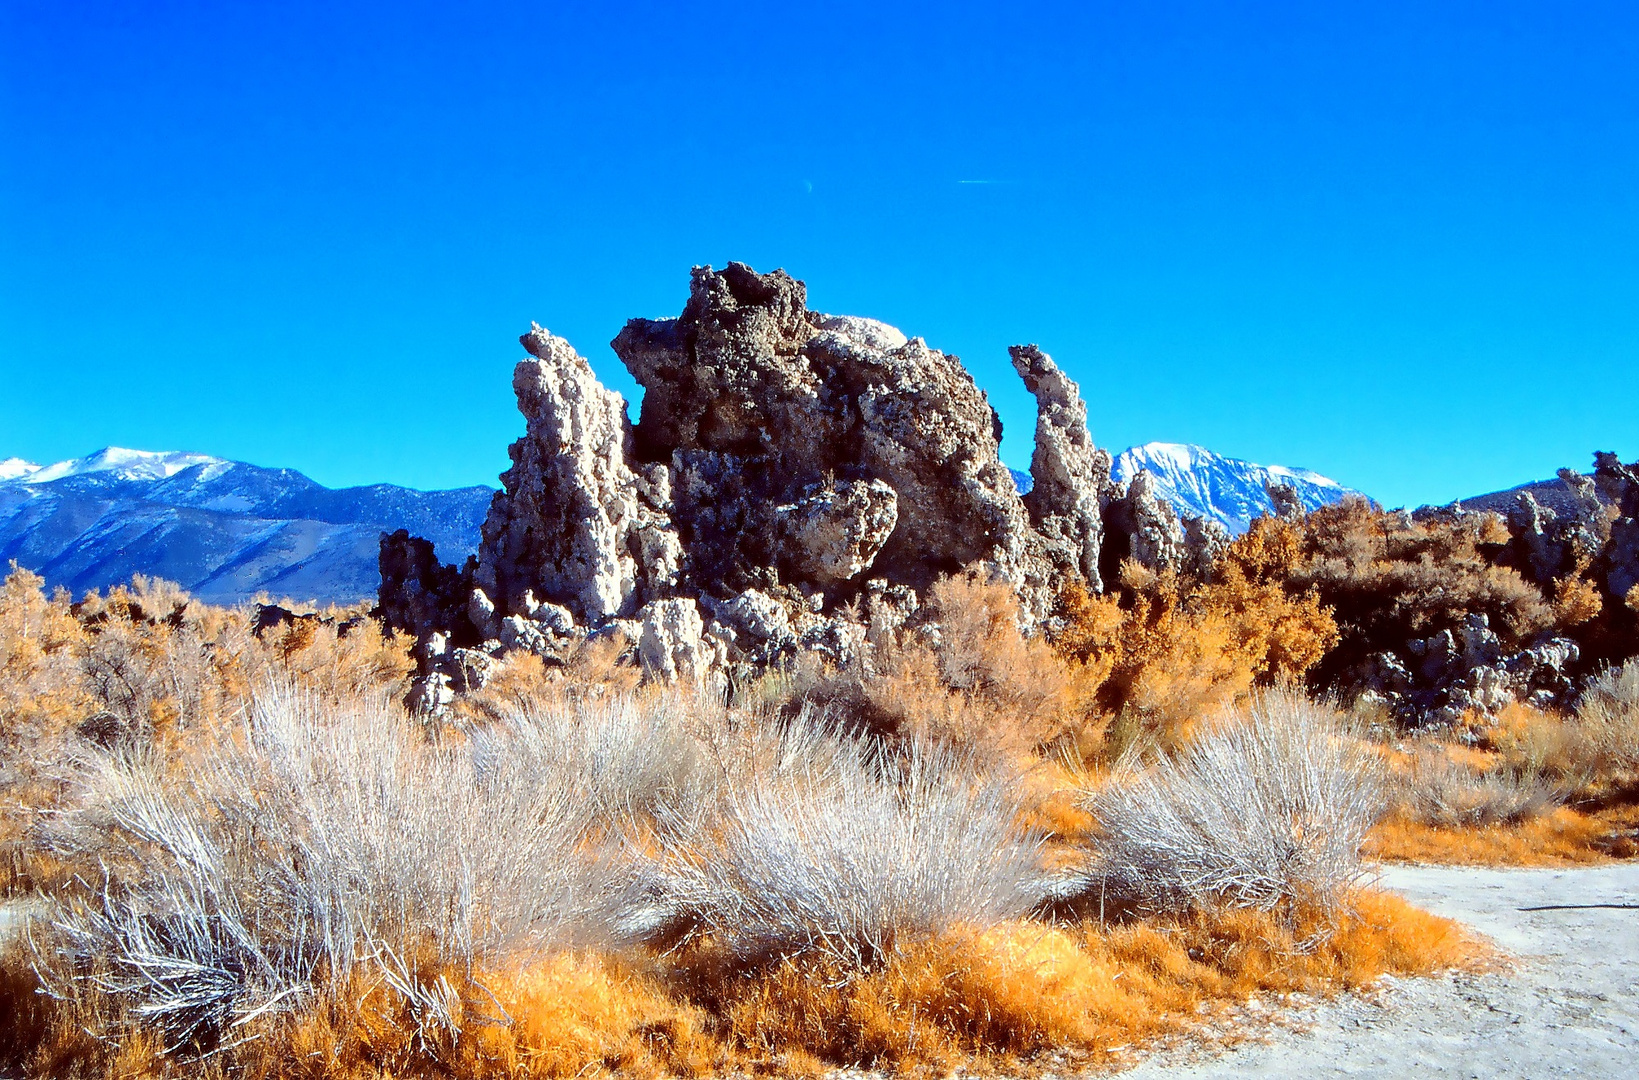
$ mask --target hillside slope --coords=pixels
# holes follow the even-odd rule
[[[15,459],[0,463],[0,566],[11,559],[77,594],[124,582],[137,572],[174,580],[203,600],[219,603],[241,602],[259,592],[321,602],[346,602],[373,597],[378,584],[377,559],[379,533],[404,528],[433,540],[442,559],[458,561],[476,549],[479,528],[493,492],[482,487],[428,493],[386,484],[330,490],[294,470],[265,468],[203,455],[108,448],[90,456],[40,467]]]
[[[1153,441],[1124,451],[1112,461],[1112,478],[1126,484],[1141,469],[1150,472],[1156,483],[1157,493],[1171,502],[1181,517],[1214,517],[1237,535],[1245,531],[1253,519],[1274,509],[1265,487],[1266,483],[1284,484],[1295,489],[1305,508],[1311,510],[1336,502],[1355,492],[1312,470],[1275,465],[1266,466],[1219,455],[1198,446]]]

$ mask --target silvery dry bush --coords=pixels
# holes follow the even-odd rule
[[[655,883],[674,913],[693,922],[743,965],[800,954],[825,956],[854,971],[871,968],[908,941],[923,939],[959,923],[981,925],[1027,913],[1041,899],[1040,839],[1020,829],[1018,786],[1006,777],[981,775],[970,760],[951,750],[913,743],[888,754],[878,743],[835,737],[807,716],[792,725],[759,767],[725,790],[721,802],[700,818],[673,821],[661,839]]]
[[[1419,751],[1399,786],[1398,798],[1404,812],[1415,820],[1429,825],[1449,827],[1494,825],[1519,822],[1547,813],[1559,805],[1562,793],[1544,779],[1539,770],[1498,768],[1477,772],[1462,766],[1437,749]]]
[[[1582,739],[1606,768],[1639,768],[1639,660],[1631,660],[1619,667],[1608,668],[1590,680],[1577,705],[1576,724]]]
[[[1380,766],[1367,748],[1342,728],[1333,710],[1288,689],[1265,693],[1170,756],[1143,767],[1127,764],[1107,787],[1090,794],[1086,803],[1099,822],[1101,849],[1093,872],[1092,887],[1158,909],[1227,905],[1269,909],[1289,900],[1330,904],[1364,875],[1358,851],[1384,806]]]
[[[410,953],[460,968],[493,959],[610,940],[628,876],[611,840],[603,839],[574,768],[501,731],[468,745],[432,745],[393,706],[377,704],[326,705],[307,693],[275,687],[257,697],[243,731],[216,743],[181,777],[140,756],[89,751],[80,769],[83,807],[57,840],[109,868],[91,903],[82,903],[57,920],[67,960],[105,990],[129,996],[138,1014],[159,1020],[180,1039],[298,998],[326,977],[338,985],[364,964],[396,984],[408,980]]]
[[[721,765],[712,752],[727,736],[723,704],[678,691],[640,697],[616,695],[513,707],[501,710],[497,724],[473,731],[474,744],[481,761],[497,754],[502,760],[520,753],[538,759],[543,768],[555,769],[600,813],[615,818],[693,807],[711,796],[723,778]]]

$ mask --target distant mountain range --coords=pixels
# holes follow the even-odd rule
[[[1153,442],[1128,449],[1114,458],[1111,478],[1126,483],[1141,469],[1152,473],[1158,494],[1170,501],[1181,516],[1217,518],[1236,536],[1246,531],[1253,519],[1274,509],[1266,490],[1266,482],[1293,487],[1306,510],[1314,510],[1357,493],[1320,474],[1304,469],[1276,465],[1264,466],[1216,454],[1195,445]]]
[[[386,484],[329,490],[292,469],[270,469],[200,454],[108,448],[86,457],[40,466],[16,458],[0,461],[0,570],[11,559],[76,594],[124,583],[137,573],[174,580],[198,598],[215,603],[237,603],[265,592],[269,597],[343,603],[374,597],[379,581],[377,562],[379,533],[404,528],[434,541],[440,559],[458,563],[475,551],[493,490],[485,487],[426,492]],[[1309,470],[1250,464],[1181,444],[1151,443],[1118,454],[1111,471],[1118,481],[1128,481],[1141,468],[1151,471],[1160,493],[1185,516],[1212,516],[1237,533],[1272,506],[1262,484],[1269,479],[1293,485],[1309,508],[1340,500],[1349,490]],[[1029,474],[1013,471],[1022,492],[1029,489]]]
[[[1269,482],[1294,487],[1305,508],[1311,510],[1336,502],[1355,492],[1313,471],[1276,465],[1265,466],[1219,455],[1195,445],[1152,442],[1123,451],[1112,461],[1111,478],[1124,485],[1143,469],[1154,477],[1156,493],[1170,502],[1181,517],[1206,517],[1218,520],[1235,535],[1245,532],[1253,519],[1274,509],[1265,486]],[[1011,469],[1021,492],[1029,491],[1031,484],[1030,474]]]
[[[105,589],[141,573],[176,581],[202,601],[236,603],[264,592],[270,596],[343,603],[374,597],[379,581],[377,558],[380,532],[403,528],[433,540],[441,559],[458,562],[474,551],[493,490],[483,487],[424,492],[386,484],[329,490],[294,470],[265,468],[199,454],[154,452],[109,448],[88,456],[41,467],[18,459],[0,461],[0,569],[11,559],[79,595],[91,588]]]

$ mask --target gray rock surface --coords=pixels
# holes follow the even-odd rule
[[[880,479],[859,482],[835,481],[808,488],[795,502],[774,507],[781,553],[798,580],[808,580],[827,588],[853,582],[870,569],[898,523],[897,493]]]
[[[641,461],[670,462],[674,476],[673,518],[687,551],[686,588],[725,597],[752,588],[773,592],[788,584],[780,569],[826,587],[831,604],[859,594],[858,581],[837,574],[859,560],[850,555],[830,564],[813,556],[806,530],[777,527],[776,508],[799,505],[827,485],[870,485],[873,521],[886,522],[884,488],[894,493],[894,524],[870,563],[871,574],[923,588],[937,576],[980,563],[1016,587],[1032,610],[1043,612],[1051,600],[1050,568],[1032,550],[1030,522],[999,453],[999,425],[986,397],[957,359],[872,320],[835,317],[807,311],[804,285],[780,271],[762,275],[733,262],[725,270],[695,269],[688,302],[678,319],[631,321],[611,344],[646,393],[633,444]]]
[[[1609,526],[1609,546],[1606,555],[1605,579],[1611,597],[1619,602],[1625,601],[1639,585],[1639,463],[1624,466],[1613,453],[1601,452],[1596,455],[1595,483],[1603,494],[1617,507],[1618,514]]]
[[[1124,493],[1120,492],[1110,501],[1110,529],[1126,542],[1114,544],[1104,559],[1109,570],[1112,554],[1117,558],[1130,558],[1154,571],[1179,568],[1187,552],[1184,530],[1170,504],[1156,495],[1151,474],[1142,471],[1133,477]]]
[[[606,389],[571,345],[536,325],[520,339],[530,356],[515,367],[514,389],[527,426],[490,508],[477,557],[464,569],[439,565],[423,543],[405,535],[382,540],[383,613],[422,638],[437,630],[462,648],[558,656],[569,639],[632,622],[636,657],[656,678],[700,678],[711,666],[778,664],[807,649],[844,664],[874,635],[891,634],[920,610],[918,595],[941,575],[975,569],[1014,588],[1030,625],[1047,616],[1063,581],[1080,577],[1101,588],[1106,537],[1119,533],[1113,551],[1157,567],[1177,567],[1193,549],[1203,565],[1223,539],[1211,530],[1193,531],[1196,549],[1143,472],[1122,493],[1110,488],[1110,456],[1092,444],[1078,387],[1035,345],[1012,349],[1014,364],[1039,403],[1033,491],[1025,501],[999,456],[1000,420],[959,360],[878,321],[808,311],[804,284],[779,270],[765,275],[733,262],[723,270],[694,269],[688,302],[677,319],[630,321],[611,345],[645,391],[641,415],[632,426],[622,397]],[[417,700],[430,709],[475,677],[446,651],[423,657]]]
[[[1103,590],[1100,569],[1104,511],[1113,493],[1110,477],[1111,455],[1093,444],[1087,425],[1087,411],[1078,387],[1037,345],[1022,345],[1009,348],[1013,366],[1037,401],[1037,421],[1031,466],[1032,490],[1022,498],[1038,531],[1063,553],[1060,557],[1096,591]]]
[[[642,547],[637,535],[643,527],[665,530],[663,515],[640,506],[638,479],[628,466],[625,453],[627,428],[625,400],[599,383],[588,362],[565,341],[536,326],[519,340],[532,357],[516,364],[512,384],[527,425],[526,434],[509,448],[513,466],[501,477],[505,488],[494,497],[484,528],[474,581],[503,616],[523,611],[525,592],[566,607],[585,623],[632,615],[643,601],[644,575],[634,554]]]
[[[638,639],[638,654],[645,671],[655,677],[669,681],[702,679],[712,668],[715,657],[713,647],[705,641],[704,626],[697,604],[692,599],[670,598],[653,601],[644,607],[638,616],[641,626]]]

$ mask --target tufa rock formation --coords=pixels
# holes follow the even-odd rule
[[[1408,723],[1454,723],[1466,714],[1491,715],[1512,700],[1542,708],[1572,708],[1586,676],[1633,653],[1633,613],[1639,613],[1639,509],[1639,467],[1622,464],[1613,453],[1599,452],[1591,477],[1566,468],[1558,472],[1564,491],[1518,490],[1506,512],[1465,509],[1461,504],[1421,508],[1407,520],[1465,528],[1488,539],[1475,549],[1494,566],[1512,571],[1553,601],[1578,582],[1593,595],[1582,596],[1583,613],[1567,626],[1516,633],[1483,612],[1470,610],[1455,624],[1371,655],[1361,669],[1339,680],[1343,689],[1379,702]]]
[[[1023,498],[1034,526],[1046,541],[1057,572],[1079,574],[1095,592],[1103,590],[1100,566],[1104,516],[1112,494],[1110,453],[1094,447],[1087,426],[1087,411],[1077,385],[1057,367],[1048,355],[1032,344],[1009,348],[1013,366],[1037,401],[1038,414],[1031,468],[1032,488]]]
[[[916,616],[920,593],[940,575],[976,568],[1014,588],[1028,621],[1044,620],[1064,579],[1083,578],[1096,590],[1128,555],[1157,568],[1184,565],[1191,549],[1182,526],[1141,475],[1123,492],[1109,483],[1110,456],[1093,446],[1079,389],[1033,344],[1012,349],[1013,364],[1039,403],[1032,493],[1022,499],[999,456],[1000,420],[959,360],[877,321],[808,311],[804,284],[779,270],[765,275],[735,262],[722,270],[694,269],[687,303],[678,319],[630,321],[611,345],[646,393],[635,427],[620,396],[601,385],[583,356],[537,325],[520,339],[529,356],[515,367],[513,386],[526,423],[483,527],[480,552],[463,568],[440,566],[427,542],[400,533],[382,537],[381,614],[417,635],[421,673],[413,697],[434,712],[456,692],[482,682],[488,657],[523,648],[552,661],[589,634],[622,632],[653,677],[698,679],[723,668],[783,662],[805,649],[845,663],[867,637]],[[1194,529],[1196,546],[1223,543],[1211,529]]]

